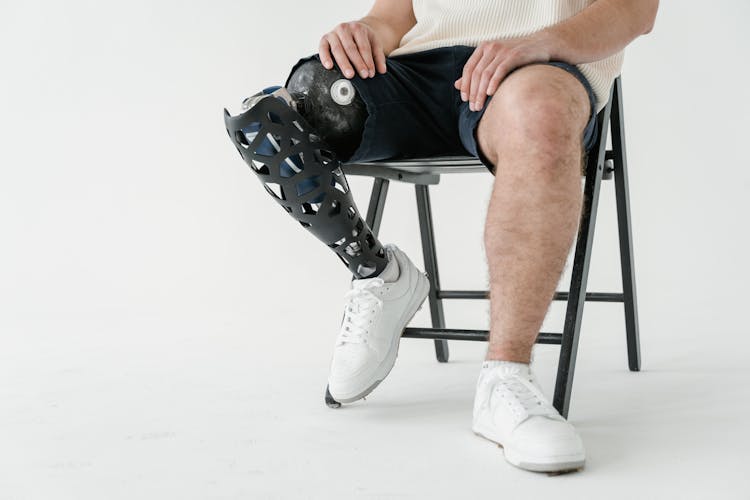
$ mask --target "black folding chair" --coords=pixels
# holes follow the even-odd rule
[[[569,409],[584,302],[622,302],[624,307],[629,370],[640,371],[640,348],[632,242],[630,208],[624,130],[621,80],[619,76],[614,82],[607,105],[597,116],[599,133],[594,147],[588,156],[585,177],[583,209],[578,232],[569,291],[555,293],[554,300],[567,301],[563,333],[539,333],[536,342],[542,344],[556,344],[561,346],[553,402],[556,409],[566,418]],[[441,290],[428,185],[438,184],[441,175],[454,173],[489,172],[475,157],[440,157],[352,164],[343,165],[345,174],[374,177],[366,220],[374,233],[378,235],[390,180],[415,184],[417,206],[425,269],[430,282],[429,300],[432,328],[406,327],[402,335],[407,338],[434,339],[438,362],[447,362],[449,358],[448,340],[487,341],[489,332],[485,330],[456,329],[446,328],[442,300],[447,299],[489,299],[489,291]],[[601,181],[613,178],[615,185],[623,292],[619,293],[587,292],[587,283],[597,212]],[[340,406],[326,390],[326,403],[332,407]],[[606,150],[608,128],[612,135],[612,150]]]

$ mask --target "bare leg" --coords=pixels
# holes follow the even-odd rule
[[[478,128],[477,135],[480,148],[497,169],[487,214],[484,237],[490,277],[491,324],[487,359],[528,363],[534,343],[554,293],[576,230],[581,206],[582,133],[590,112],[587,93],[579,81],[563,69],[547,65],[532,65],[517,70],[506,79],[490,102]]]

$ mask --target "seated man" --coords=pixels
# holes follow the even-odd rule
[[[244,114],[225,117],[230,138],[279,204],[334,251],[355,276],[346,295],[345,314],[332,359],[329,381],[331,396],[344,403],[364,398],[387,376],[395,361],[401,333],[428,294],[429,280],[394,243],[381,245],[359,214],[339,164],[394,158],[468,154],[478,157],[495,176],[484,233],[490,276],[491,323],[488,349],[477,383],[472,428],[477,434],[502,445],[508,462],[528,470],[551,471],[581,468],[586,454],[576,430],[548,403],[529,368],[532,348],[554,293],[576,231],[582,200],[581,184],[582,160],[596,138],[596,114],[606,103],[613,80],[620,73],[624,46],[653,27],[659,0],[480,0],[473,2],[423,0],[377,0],[368,15],[357,21],[342,23],[321,38],[318,54],[300,60],[292,70],[284,88],[262,93],[246,101]]]

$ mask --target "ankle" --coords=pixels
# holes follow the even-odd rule
[[[488,352],[485,358],[485,361],[500,361],[530,364],[532,357],[530,353],[526,354],[510,353],[494,353]]]
[[[529,363],[525,363],[521,362],[504,360],[485,360],[482,364],[482,369],[492,369],[498,367],[505,367],[512,368],[510,367],[527,368],[530,366]]]
[[[515,345],[494,346],[490,346],[486,352],[485,361],[503,361],[527,364],[527,365],[533,363],[534,353],[534,345],[530,346],[513,344]]]

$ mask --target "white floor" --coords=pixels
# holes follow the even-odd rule
[[[587,308],[592,323],[612,323],[612,331],[583,331],[571,416],[588,446],[588,463],[583,471],[554,477],[518,470],[504,463],[501,449],[473,435],[469,428],[472,392],[483,345],[452,342],[452,362],[438,365],[428,342],[404,339],[398,362],[390,377],[365,401],[333,411],[322,404],[330,341],[336,332],[305,331],[305,325],[337,324],[335,314],[327,321],[305,322],[308,305],[287,320],[296,330],[288,332],[281,322],[275,330],[253,331],[251,318],[196,319],[197,314],[181,323],[153,318],[90,320],[67,318],[27,321],[10,333],[24,342],[14,342],[0,352],[0,499],[106,499],[427,498],[467,498],[491,495],[498,498],[540,498],[545,494],[566,498],[750,498],[747,451],[750,440],[747,399],[749,380],[745,352],[721,349],[704,331],[686,336],[681,348],[657,340],[656,331],[644,338],[645,371],[630,374],[625,368],[624,347],[617,308],[607,305]],[[536,353],[536,368],[550,391],[557,348],[543,346]],[[414,321],[425,324],[424,309]]]
[[[644,364],[642,373],[627,372],[621,308],[605,304],[586,305],[570,420],[581,430],[589,460],[583,472],[552,477],[507,466],[500,449],[470,433],[472,393],[484,345],[451,343],[451,363],[438,365],[428,341],[404,340],[396,368],[368,400],[334,411],[323,404],[326,375],[349,276],[337,258],[274,204],[227,139],[221,114],[261,88],[280,83],[299,57],[314,52],[320,36],[338,22],[363,15],[372,0],[279,2],[264,10],[246,0],[207,2],[95,2],[9,1],[0,3],[0,45],[3,51],[0,107],[0,500],[429,499],[750,499],[750,329],[748,319],[750,176],[747,146],[750,65],[743,64],[750,41],[750,1],[728,0],[713,9],[696,0],[662,3],[654,32],[629,45],[622,72]],[[446,289],[479,289],[484,275],[482,231],[492,180],[487,173],[452,176],[431,189],[441,278]],[[619,290],[613,184],[604,183],[590,278],[591,291]],[[422,266],[412,185],[391,183],[381,241],[398,243]],[[464,328],[486,327],[486,306],[463,303],[446,305],[447,325]],[[539,349],[535,365],[549,395],[553,384],[556,347]],[[366,209],[369,181],[349,179],[360,209]],[[560,330],[559,306],[550,314],[550,331]],[[427,325],[426,306],[414,324]]]

